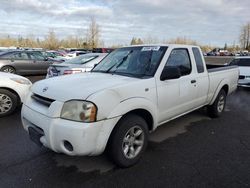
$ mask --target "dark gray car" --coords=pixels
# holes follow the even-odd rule
[[[50,59],[42,55],[42,53],[38,51],[29,51],[21,50],[17,51],[10,51],[3,53],[0,54],[0,71],[12,73],[14,73],[22,75],[37,74],[44,74],[46,73],[49,66],[50,65],[55,62],[57,62],[52,59]]]

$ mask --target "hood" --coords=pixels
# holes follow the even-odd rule
[[[74,99],[78,99],[85,100],[92,94],[118,85],[127,84],[127,83],[136,81],[139,79],[134,78],[116,75],[101,73],[81,73],[51,78],[36,82],[32,88],[32,92],[44,97],[64,102],[70,100]]]
[[[0,72],[0,77],[3,78],[20,78],[28,80],[27,78],[14,74],[10,73]]]
[[[241,75],[246,76],[250,76],[250,66],[239,66],[240,74]]]
[[[72,64],[62,63],[61,64],[57,64],[53,65],[55,64],[51,65],[54,66],[56,68],[83,68],[87,66],[83,64]]]

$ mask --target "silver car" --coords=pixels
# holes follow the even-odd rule
[[[35,74],[45,74],[50,64],[51,64],[58,61],[54,60],[43,56],[41,52],[37,51],[16,50],[11,50],[13,51],[9,51],[1,53],[0,54],[0,71],[4,72],[20,74],[20,75]]]
[[[99,63],[108,53],[89,53],[87,54],[81,55],[75,58],[68,60],[63,63],[59,64],[55,64],[51,65],[50,66],[48,69],[46,78],[48,78],[63,75],[73,74],[78,73],[91,71],[95,65]]]

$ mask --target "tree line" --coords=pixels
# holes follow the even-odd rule
[[[9,36],[0,39],[0,46],[7,47],[13,46],[18,47],[22,47],[41,48],[48,49],[71,48],[81,48],[92,49],[98,47],[103,47],[104,45],[100,37],[101,33],[100,27],[96,21],[95,18],[91,18],[87,31],[84,35],[80,36],[78,35],[72,36],[62,39],[58,39],[55,32],[51,29],[43,40],[42,40],[31,35],[25,38],[23,37],[13,38]],[[217,46],[207,45],[201,44],[194,40],[190,39],[186,37],[178,37],[173,39],[167,40],[159,40],[150,36],[145,38],[133,37],[130,42],[131,45],[142,44],[162,43],[169,44],[188,44],[201,46],[201,47],[204,52],[208,52],[215,48],[219,48]],[[225,44],[224,49],[232,52],[242,50],[250,50],[250,22],[243,25],[240,30],[239,41],[240,45],[233,44],[232,46]],[[123,45],[117,45],[115,46],[109,46],[112,47],[120,47]]]
[[[76,35],[74,36],[70,36],[64,39],[59,39],[54,31],[55,30],[50,30],[44,39],[42,40],[31,35],[27,37],[22,37],[22,36],[15,38],[13,38],[9,36],[2,38],[0,38],[0,46],[5,47],[15,46],[16,47],[21,47],[26,48],[24,47],[35,48],[40,48],[49,49],[53,50],[61,48],[81,48],[92,49],[103,45],[102,41],[100,39],[100,28],[95,19],[96,18],[91,18],[90,23],[88,27],[87,32],[81,36]]]

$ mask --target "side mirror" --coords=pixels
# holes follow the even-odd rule
[[[175,66],[168,66],[164,67],[163,71],[160,77],[161,82],[162,81],[167,80],[180,78],[181,76],[181,72],[179,68]]]
[[[94,64],[93,68],[94,68],[99,64]]]
[[[48,61],[48,57],[46,57],[45,56],[44,61]]]

